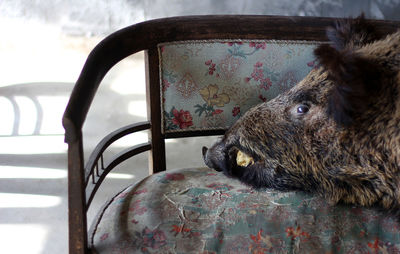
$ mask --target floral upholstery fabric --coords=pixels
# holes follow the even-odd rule
[[[400,223],[385,213],[370,209],[342,205],[330,206],[321,198],[300,192],[281,192],[268,190],[256,191],[239,182],[211,169],[203,168],[195,168],[164,172],[153,175],[136,184],[129,187],[116,196],[101,214],[102,220],[96,223],[92,240],[93,250],[100,253],[273,253],[400,253]]]
[[[159,45],[161,81],[164,132],[170,132],[186,130],[226,129],[230,126],[251,107],[268,100],[289,89],[299,82],[315,65],[313,50],[317,44],[316,42],[286,41],[192,41],[188,42],[178,42]]]

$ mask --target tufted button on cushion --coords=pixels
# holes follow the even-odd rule
[[[91,242],[93,251],[99,253],[400,253],[400,224],[393,218],[375,210],[342,205],[330,206],[321,198],[300,192],[282,192],[267,190],[256,191],[239,182],[211,169],[203,168],[195,168],[170,171],[155,174],[125,189],[112,199],[99,214],[99,220],[94,222]]]

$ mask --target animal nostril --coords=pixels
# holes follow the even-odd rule
[[[203,157],[207,155],[206,154],[208,150],[208,148],[204,146],[202,148],[202,153]]]

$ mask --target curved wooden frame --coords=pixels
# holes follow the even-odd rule
[[[140,152],[151,150],[150,163],[150,173],[161,171],[165,170],[165,138],[169,138],[212,135],[221,135],[224,131],[203,131],[162,134],[161,129],[161,117],[160,94],[158,44],[168,42],[177,41],[222,39],[229,40],[241,39],[245,40],[260,39],[326,41],[325,32],[326,27],[334,24],[335,19],[329,18],[304,17],[260,16],[222,15],[218,16],[194,16],[159,19],[136,24],[120,30],[110,35],[96,46],[90,54],[72,92],[69,102],[63,117],[63,125],[66,131],[65,140],[68,144],[69,222],[69,253],[86,253],[88,249],[86,213],[94,194],[107,173],[120,162]],[[91,104],[99,85],[106,74],[115,64],[130,55],[145,50],[148,115],[149,122],[125,127],[111,134],[101,141],[90,158],[87,167],[90,176],[85,174],[82,140],[82,127]],[[150,142],[131,148],[119,155],[105,167],[101,154],[110,143],[123,136],[133,132],[150,128]],[[394,32],[399,26],[400,22],[372,20],[372,22],[384,33]],[[85,189],[90,177],[98,182],[86,199]],[[102,163],[103,174],[98,174],[98,159]]]
[[[123,127],[109,134],[100,141],[93,151],[88,160],[85,170],[86,202],[86,210],[88,209],[94,196],[102,182],[106,176],[113,168],[127,159],[137,154],[147,151],[151,149],[151,145],[149,142],[137,145],[133,147],[128,148],[115,155],[106,166],[104,166],[103,153],[112,143],[125,136],[133,133],[141,131],[150,129],[150,122],[140,122]],[[100,162],[100,168],[99,165],[99,160]]]

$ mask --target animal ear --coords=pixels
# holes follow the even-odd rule
[[[332,43],[333,47],[338,50],[342,50],[346,48],[358,48],[368,43],[370,43],[381,38],[382,36],[373,25],[368,22],[365,18],[363,12],[360,16],[354,19],[342,19],[335,22],[334,27],[328,27],[326,33],[328,38]]]
[[[339,51],[333,47],[327,44],[323,44],[316,48],[314,52],[320,63],[328,72],[328,78],[335,84],[328,96],[328,103],[327,112],[329,116],[333,117],[337,124],[343,126],[348,126],[352,124],[357,117],[367,110],[379,88],[379,81],[381,76],[379,67],[370,60],[361,56],[350,50]]]

